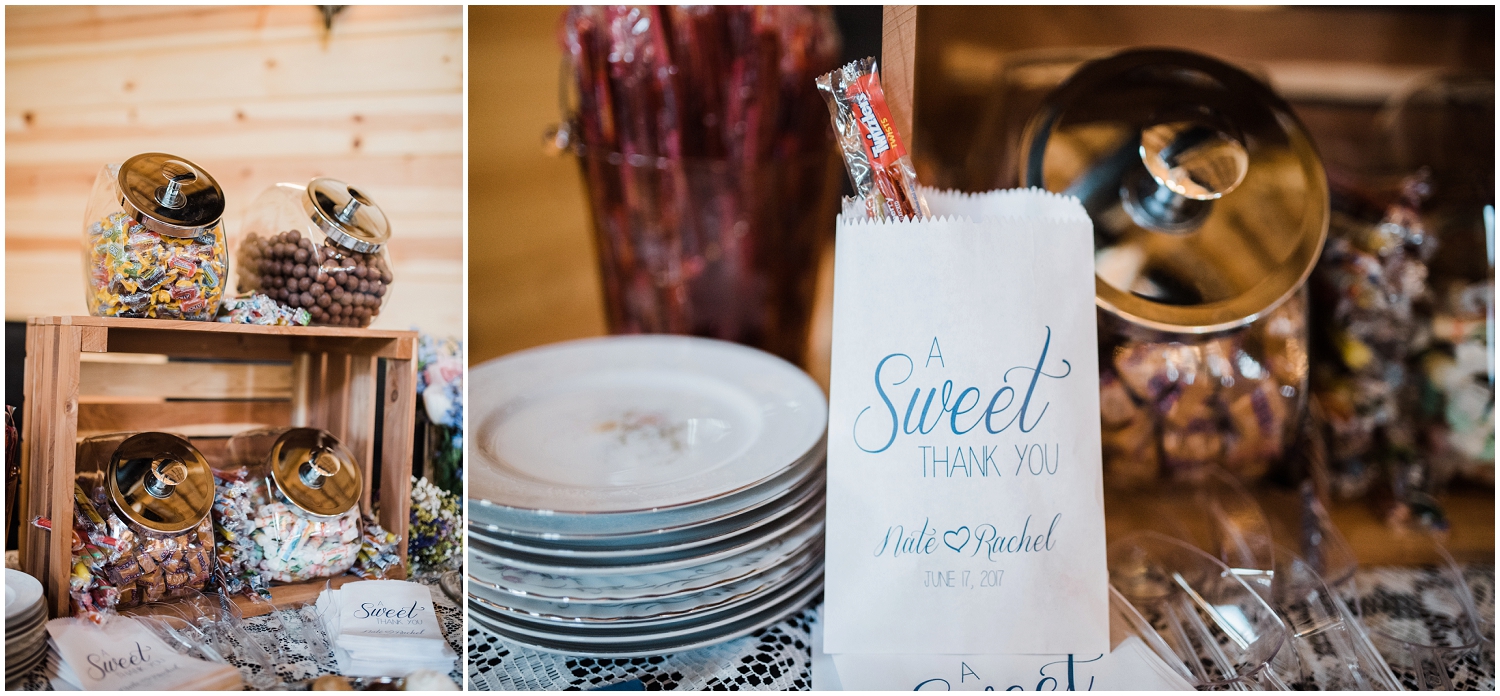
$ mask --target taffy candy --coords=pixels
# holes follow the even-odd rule
[[[88,309],[94,316],[140,317],[212,321],[223,295],[228,255],[222,227],[216,226],[192,238],[179,238],[151,231],[124,212],[115,212],[89,226],[85,239]]]

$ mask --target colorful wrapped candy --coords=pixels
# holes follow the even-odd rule
[[[361,471],[351,452],[329,434],[311,427],[251,430],[230,438],[228,463],[214,471],[217,495],[213,510],[218,557],[224,570],[226,590],[233,592],[266,592],[271,582],[295,582],[342,575],[358,562],[367,530],[362,530],[359,506],[363,483]]]
[[[159,153],[148,153],[130,158],[124,164],[104,166],[96,179],[85,221],[83,244],[86,302],[91,315],[197,320],[212,320],[224,293],[228,269],[227,240],[221,219],[224,207],[222,192],[206,172],[186,160]]]
[[[206,589],[217,571],[209,509],[212,499],[208,465],[199,452],[182,437],[161,433],[103,435],[87,438],[78,445],[78,474],[75,486],[72,555],[73,564],[69,590],[75,614],[101,624],[113,610],[175,597]],[[62,534],[47,521],[39,519],[34,523]]]
[[[233,323],[275,326],[307,326],[311,320],[310,312],[302,308],[285,305],[264,294],[250,293],[224,301],[219,312],[218,321],[222,323]]]

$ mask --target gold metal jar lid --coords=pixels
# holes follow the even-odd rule
[[[144,227],[165,235],[184,238],[195,237],[220,222],[225,209],[225,199],[221,188],[209,173],[187,160],[164,153],[144,153],[131,157],[120,166],[116,177],[122,204]]]
[[[343,248],[362,253],[372,253],[381,249],[390,238],[390,226],[380,207],[360,190],[343,182],[326,177],[314,179],[308,184],[305,205],[312,220],[333,242]]]
[[[149,432],[132,436],[122,442],[111,456],[106,474],[112,504],[130,521],[158,533],[180,533],[196,527],[210,513],[214,495],[214,481],[207,461],[193,445],[181,437],[164,433]]]
[[[268,454],[271,475],[278,488],[293,505],[313,515],[332,516],[343,514],[356,506],[362,496],[363,484],[361,469],[351,452],[329,433],[316,428],[291,428],[279,436]]]
[[[1138,327],[1175,333],[1211,334],[1249,324],[1278,307],[1302,285],[1319,257],[1329,224],[1329,193],[1324,168],[1305,129],[1288,106],[1271,89],[1242,70],[1212,58],[1181,50],[1130,50],[1086,64],[1050,94],[1028,125],[1021,144],[1021,179],[1025,184],[1079,197],[1095,223],[1096,305]]]

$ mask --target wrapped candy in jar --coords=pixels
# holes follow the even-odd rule
[[[334,179],[318,178],[305,185],[279,184],[265,191],[254,201],[245,221],[246,236],[239,244],[240,263],[237,285],[240,292],[261,292],[292,308],[306,310],[314,324],[367,328],[381,309],[393,278],[384,247],[390,236],[389,222],[379,207],[360,190]]]
[[[122,433],[89,437],[78,444],[73,527],[75,565],[69,585],[75,614],[90,617],[114,609],[181,596],[206,589],[216,569],[210,512],[214,494],[212,474],[204,456],[184,437],[163,433]],[[52,533],[69,533],[65,526],[55,522]]]
[[[1028,126],[1021,150],[1021,177],[1024,184],[1078,197],[1094,221],[1102,441],[1105,483],[1127,487],[1162,480],[1199,481],[1217,464],[1246,479],[1260,478],[1292,452],[1307,395],[1309,341],[1305,281],[1317,261],[1328,228],[1329,194],[1321,162],[1304,128],[1283,100],[1245,72],[1206,56],[1171,50],[1134,50],[1088,63],[1050,94]]]
[[[217,489],[213,518],[228,591],[265,590],[269,582],[296,582],[344,574],[356,562],[363,542],[359,506],[363,485],[362,472],[352,453],[327,432],[311,428],[260,429],[238,434],[228,441],[228,465],[214,469]]]
[[[96,178],[84,222],[83,251],[85,268],[84,289],[91,315],[212,321],[224,294],[229,267],[226,236],[222,219],[225,203],[222,191],[210,174],[186,160],[162,153],[147,153],[134,156],[119,165],[105,165]]]

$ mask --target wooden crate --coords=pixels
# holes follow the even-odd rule
[[[71,519],[76,442],[82,435],[129,430],[167,430],[188,435],[213,462],[232,432],[258,426],[305,426],[325,429],[340,439],[363,464],[366,483],[361,510],[371,512],[373,491],[380,490],[380,525],[406,539],[410,504],[410,469],[416,402],[416,333],[324,327],[277,327],[164,320],[60,316],[28,320],[20,507],[24,519],[19,545],[23,568],[43,582],[51,615],[62,616],[69,612],[70,534],[52,534],[28,523],[38,515],[64,520]],[[273,602],[311,600],[322,587],[322,581],[273,588]],[[373,477],[377,400],[383,403],[380,480]],[[378,384],[378,360],[386,361],[384,384]],[[249,615],[262,606],[240,601]],[[399,551],[406,560],[406,544]]]

